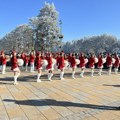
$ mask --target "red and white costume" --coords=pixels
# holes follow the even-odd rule
[[[117,68],[119,67],[120,61],[119,57],[117,56],[115,56],[115,60],[114,67]]]
[[[89,66],[90,68],[94,68],[95,66],[94,67],[95,61],[95,57],[90,57],[89,60]]]
[[[27,69],[29,61],[29,57],[30,56],[26,55],[25,56],[24,62],[25,60],[26,72],[27,70]]]
[[[109,54],[106,59],[107,65],[107,67],[112,67],[112,58]]]
[[[71,63],[71,67],[74,68],[76,67],[76,60],[74,56],[73,55],[70,59]]]
[[[80,62],[79,66],[81,69],[80,77],[84,77],[84,69],[86,64],[85,60],[84,53],[81,53],[79,58]]]
[[[97,63],[98,68],[103,68],[103,61],[101,56],[99,54],[98,59],[98,65]]]
[[[58,69],[60,69],[61,70],[60,77],[61,80],[64,80],[63,75],[64,77],[64,71],[65,63],[64,54],[63,51],[60,55],[60,57],[58,61]]]
[[[22,58],[24,62],[26,57],[26,56],[23,52],[21,55],[21,60]]]
[[[2,74],[5,74],[6,64],[7,64],[7,60],[3,51],[1,53],[2,56],[1,57],[2,71]]]
[[[52,57],[46,57],[46,59],[48,62],[48,64],[46,68],[48,70],[53,70],[52,61]]]
[[[60,57],[58,60],[58,69],[64,69],[64,58],[65,57],[61,56]]]
[[[11,59],[11,70],[16,71],[19,69],[18,66],[17,61],[17,57],[15,56],[14,55]]]
[[[110,75],[111,74],[112,64],[113,66],[112,62],[112,58],[108,53],[107,59],[106,57],[107,67],[109,67],[108,74]]]
[[[34,55],[30,55],[30,63],[34,63],[35,59],[35,56]]]
[[[31,54],[30,55],[30,72],[34,72],[34,67],[35,55]]]
[[[93,54],[89,59],[89,66],[91,69],[91,75],[93,78],[94,71],[94,67],[96,66],[94,66],[96,62],[95,60],[95,56]]]
[[[42,69],[42,61],[41,56],[37,56],[36,59],[36,68],[37,70]]]
[[[41,59],[45,59],[46,58],[43,52],[41,55]]]
[[[16,52],[14,50],[12,53],[13,55],[11,59],[11,70],[15,71],[14,72],[14,84],[17,84],[17,79],[20,74],[20,71],[18,65],[18,61],[16,56]]]
[[[0,65],[2,65],[2,57],[0,55]]]
[[[60,55],[58,53],[58,56],[56,58],[56,65],[58,66]]]
[[[4,53],[4,51],[1,51],[0,56],[0,67],[2,64],[2,56]]]
[[[7,61],[6,62],[6,57],[2,57],[1,60],[2,58],[2,65],[6,65]]]
[[[115,55],[115,61],[114,65],[115,69],[115,74],[117,74],[120,62],[120,60],[118,56],[119,55]]]
[[[101,75],[103,66],[104,62],[103,64],[103,59],[101,54],[99,54],[98,57],[98,61],[97,66],[99,69],[98,75],[102,76]]]
[[[36,69],[38,70],[37,81],[37,82],[41,82],[40,78],[41,74],[42,64],[42,60],[39,52],[37,52],[36,61]]]
[[[68,61],[71,65],[72,54],[71,52],[68,56]]]
[[[52,73],[53,67],[52,56],[51,55],[53,54],[49,53],[48,53],[46,57],[46,59],[48,63],[47,67],[46,68],[48,71],[48,80],[50,80],[50,82],[53,75],[53,71]]]
[[[75,79],[75,69],[77,64],[76,63],[76,59],[74,53],[73,55],[69,57],[69,61],[71,65],[72,69],[72,78]]]
[[[29,56],[27,55],[25,55],[25,59],[24,59],[26,64],[30,63],[29,62]]]
[[[85,68],[86,63],[85,62],[85,57],[84,56],[80,56],[79,58],[80,62],[79,66],[81,67],[79,68]]]

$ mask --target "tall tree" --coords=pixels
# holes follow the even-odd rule
[[[45,2],[45,6],[40,10],[40,12],[37,17],[34,17],[30,19],[30,23],[33,28],[34,32],[35,44],[35,49],[43,51],[51,51],[53,47],[58,45],[60,42],[60,30],[58,20],[58,12],[57,12],[55,7],[53,3],[52,4],[46,3]]]
[[[1,46],[1,49],[8,50],[6,51],[15,50],[19,52],[25,51],[26,52],[30,51],[33,45],[33,31],[30,26],[26,25],[28,24],[25,24],[17,26],[14,30],[13,30],[9,33],[4,36],[0,42],[2,42],[0,43],[5,45]]]

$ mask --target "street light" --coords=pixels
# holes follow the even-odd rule
[[[37,32],[39,32],[35,29],[34,28],[33,35],[33,40],[32,45],[32,49],[35,49],[35,43],[37,39]]]
[[[60,29],[60,33],[59,37],[60,41],[58,42],[60,42],[59,51],[60,51],[62,47],[61,43],[63,38],[62,31],[62,20],[59,20]]]

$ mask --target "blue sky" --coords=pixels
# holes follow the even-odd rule
[[[54,3],[56,7],[56,8],[59,12],[59,17],[62,21],[63,22],[62,26],[62,30],[64,35],[64,41],[65,41],[82,38],[82,37],[86,36],[99,35],[104,33],[111,34],[119,38],[120,38],[120,0],[46,0],[46,2]],[[39,11],[44,5],[45,0],[1,0],[0,7],[0,38],[1,38],[7,33],[14,29],[17,26],[21,24],[28,23],[29,21],[28,19],[30,18],[38,15]]]

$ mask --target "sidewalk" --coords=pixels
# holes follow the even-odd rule
[[[56,72],[53,78],[53,81],[47,81],[47,76],[45,75],[42,76],[42,82],[37,84],[36,80],[36,76],[37,72],[36,73],[32,73],[26,72],[21,74],[20,78],[18,80],[19,84],[17,85],[13,85],[13,77],[12,79],[13,73],[11,72],[6,73],[8,74],[2,75],[0,73],[0,120],[120,120],[120,110],[117,109],[118,106],[120,106],[120,74],[116,75],[114,73],[110,76],[105,73],[104,75],[100,76],[99,77],[96,73],[94,78],[87,75],[83,78],[71,79],[71,75],[69,70],[65,75],[65,80],[60,80],[58,79],[59,75],[59,72]],[[79,77],[78,74],[75,76]],[[42,73],[45,74],[47,73]]]

